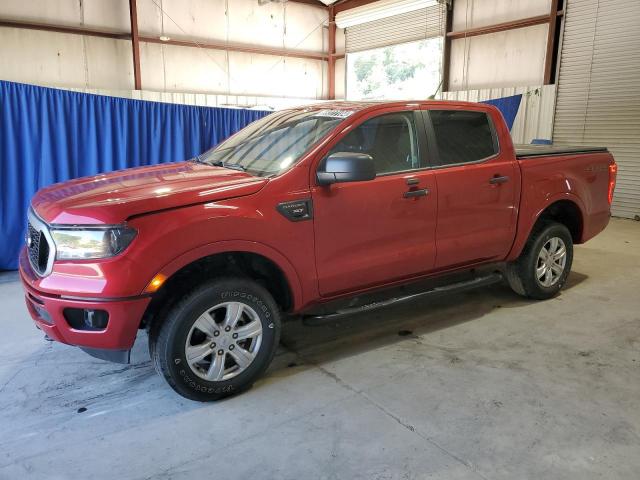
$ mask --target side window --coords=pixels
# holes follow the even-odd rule
[[[416,169],[421,167],[413,112],[401,112],[382,115],[368,120],[357,127],[348,134],[337,144],[333,147],[329,154],[337,152],[357,152],[369,154],[374,160],[377,174],[389,173]]]
[[[453,110],[428,110],[435,134],[439,155],[440,165],[446,165],[466,163],[478,161],[492,156],[498,152],[498,146],[492,122],[485,112]]]

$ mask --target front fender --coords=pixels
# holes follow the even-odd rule
[[[220,241],[207,244],[193,249],[180,255],[164,266],[158,271],[154,277],[160,275],[165,278],[169,278],[178,271],[184,267],[196,261],[205,257],[217,254],[231,252],[251,253],[263,256],[271,261],[281,269],[285,276],[290,288],[293,302],[293,309],[295,310],[303,304],[303,299],[301,283],[298,275],[294,267],[285,256],[273,248],[261,243],[255,241],[235,240],[229,241]]]

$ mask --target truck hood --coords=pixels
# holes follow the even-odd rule
[[[134,168],[95,176],[81,178],[50,186],[39,191],[32,199],[32,207],[45,222],[61,224],[118,224],[135,215],[172,208],[248,195],[258,192],[268,181],[264,178],[256,177],[244,172],[192,162],[180,162],[151,166]]]

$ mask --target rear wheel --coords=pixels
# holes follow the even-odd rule
[[[523,296],[536,299],[547,299],[556,295],[564,285],[571,268],[573,256],[573,244],[570,232],[564,225],[554,222],[542,224],[536,228],[527,242],[521,255],[518,259],[507,266],[507,278],[512,289]]]
[[[270,364],[279,341],[280,323],[278,308],[270,294],[263,287],[248,279],[233,278],[215,281],[198,288],[173,307],[160,327],[151,331],[150,340],[153,361],[156,369],[176,392],[190,399],[203,401],[216,400],[248,389]]]

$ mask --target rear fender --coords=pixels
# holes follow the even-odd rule
[[[535,209],[521,208],[515,240],[510,252],[506,260],[513,261],[519,257],[536,223],[544,212],[553,204],[560,201],[569,201],[575,204],[580,212],[583,222],[586,218],[585,213],[585,208],[583,203],[578,196],[568,192],[561,192],[548,197],[544,201],[543,205]],[[581,243],[582,237],[582,232],[579,236],[581,240],[576,243]]]

